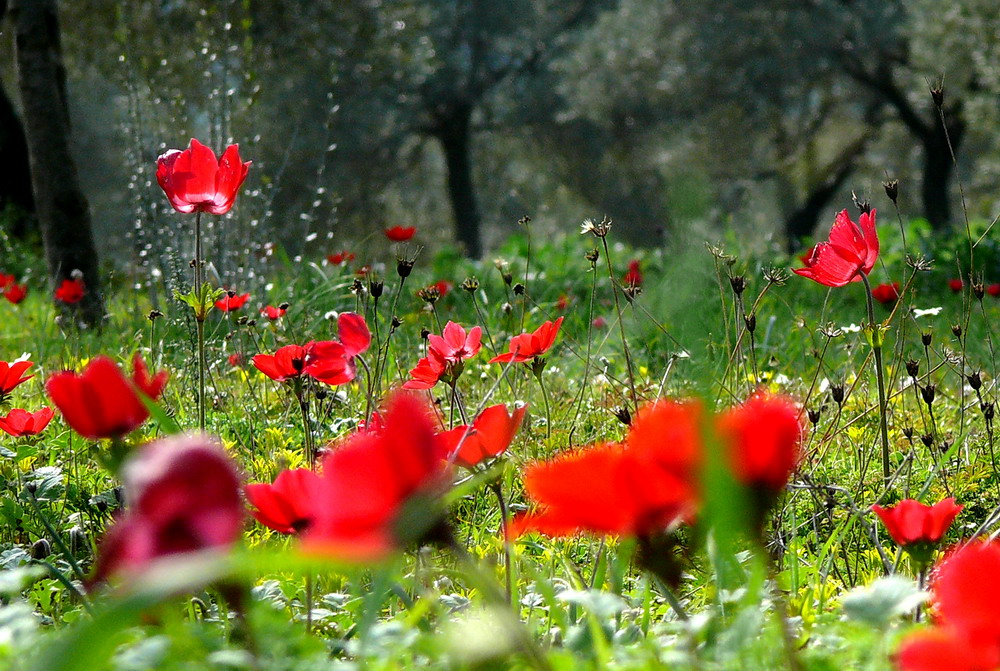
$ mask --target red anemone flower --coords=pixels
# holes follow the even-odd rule
[[[251,361],[256,368],[273,380],[280,382],[293,378],[299,377],[304,371],[308,352],[306,347],[292,344],[279,348],[274,355],[262,354],[255,355]]]
[[[472,425],[462,425],[439,434],[447,454],[454,454],[454,464],[470,469],[489,459],[497,457],[506,451],[520,427],[527,409],[525,405],[516,408],[513,413],[509,413],[505,404],[500,404],[485,408],[474,421]]]
[[[800,420],[798,407],[787,398],[765,394],[755,394],[743,404],[732,408],[719,417],[718,426],[720,435],[726,440],[730,459],[736,479],[745,486],[765,494],[776,495],[783,490],[801,455],[800,449],[804,428]]]
[[[884,304],[890,304],[895,302],[899,297],[900,284],[897,281],[892,283],[882,283],[872,289],[872,296],[875,301]]]
[[[27,285],[11,284],[3,292],[4,299],[13,304],[19,304],[24,300],[27,294]]]
[[[227,357],[227,361],[231,367],[235,367],[234,368],[243,366],[245,362],[244,354],[240,352],[235,353],[231,354]]]
[[[954,293],[958,293],[962,290],[964,286],[964,281],[960,278],[953,278],[948,281],[948,286],[950,290]]]
[[[886,508],[876,504],[871,507],[881,520],[894,541],[904,549],[916,545],[930,546],[930,550],[938,545],[954,520],[963,508],[962,504],[957,504],[954,498],[948,497],[933,505],[926,505],[912,499],[904,499],[894,506]]]
[[[148,410],[138,394],[143,393],[155,402],[161,394],[168,375],[164,370],[150,379],[145,366],[137,355],[134,360],[135,370],[132,380],[127,379],[113,360],[103,356],[95,357],[80,374],[69,371],[58,373],[50,377],[46,383],[46,389],[51,400],[61,412],[66,423],[79,434],[91,440],[103,438],[120,438],[139,427],[149,416]]]
[[[564,317],[559,317],[555,322],[547,321],[531,333],[525,333],[513,337],[509,343],[508,352],[492,358],[488,363],[525,362],[544,354],[552,347]]]
[[[74,304],[80,302],[83,298],[85,294],[85,285],[82,279],[76,278],[74,279],[64,279],[54,293],[55,299],[67,304]]]
[[[409,371],[410,379],[404,383],[403,388],[409,390],[431,389],[441,378],[447,369],[447,363],[436,350],[429,349],[428,356],[419,359],[417,365]]]
[[[344,384],[353,380],[356,375],[356,365],[353,359],[367,350],[371,343],[371,334],[363,317],[355,313],[346,312],[338,315],[338,340],[313,342],[307,345],[306,367],[304,372],[319,381],[332,386]]]
[[[215,307],[222,312],[229,312],[241,309],[246,305],[250,297],[250,293],[238,294],[234,292],[229,292],[222,298],[215,302]]]
[[[429,286],[436,288],[439,294],[439,297],[443,298],[445,296],[452,290],[453,284],[446,280],[440,280]]]
[[[861,213],[858,226],[851,220],[846,209],[839,213],[831,229],[828,241],[818,243],[804,262],[806,267],[794,270],[794,272],[829,287],[839,287],[860,279],[860,274],[869,274],[879,256],[879,242],[876,231],[876,212],[873,208],[870,213]]]
[[[276,307],[268,305],[261,309],[261,314],[269,320],[274,321],[278,320],[286,314],[286,309],[280,307]]]
[[[396,242],[402,242],[407,241],[413,238],[416,232],[416,227],[404,227],[397,225],[384,231],[385,236],[391,241]]]
[[[252,507],[250,513],[258,522],[282,534],[295,534],[304,531],[312,521],[317,502],[319,475],[308,469],[283,470],[272,484],[250,484],[245,487],[246,498]]]
[[[197,551],[226,549],[237,541],[242,531],[244,512],[240,492],[240,479],[235,465],[222,447],[215,440],[200,436],[173,436],[146,445],[125,464],[123,472],[125,495],[129,508],[108,530],[100,544],[93,581],[98,582],[112,575],[138,573],[160,558]]]
[[[623,284],[633,286],[641,286],[643,283],[644,277],[638,260],[631,260],[628,265],[628,269],[622,278]]]
[[[355,433],[342,444],[331,449],[323,460],[313,520],[303,536],[304,547],[309,551],[359,561],[380,559],[410,541],[418,540],[439,524],[441,512],[433,502],[448,485],[449,471],[443,459],[442,445],[435,432],[430,409],[418,397],[401,393],[392,397],[382,414],[384,425],[380,433]]]
[[[51,420],[54,413],[51,408],[45,407],[33,413],[17,408],[12,409],[5,417],[0,417],[0,429],[12,436],[17,437],[36,435],[45,429]]]
[[[347,251],[343,251],[326,256],[327,260],[331,265],[340,265],[355,260],[355,254]]]
[[[905,639],[895,658],[897,666],[904,671],[940,671],[944,670],[993,671],[1000,666],[1000,621],[996,616],[997,604],[1000,600],[1000,544],[996,541],[974,541],[951,552],[936,567],[932,583],[932,592],[936,615],[935,626],[912,634]]]
[[[986,286],[985,292],[989,295],[993,297],[1000,297],[1000,283],[994,283]]]
[[[238,192],[248,173],[251,162],[241,162],[237,144],[230,145],[218,160],[213,150],[192,138],[187,150],[168,150],[157,159],[157,180],[175,210],[182,213],[190,213],[198,211],[221,215],[229,211],[234,203]]]
[[[481,347],[481,327],[477,326],[472,327],[468,332],[459,324],[449,321],[444,328],[441,336],[434,334],[428,335],[428,348],[435,350],[442,360],[448,363],[459,363],[464,360],[474,357],[479,351]]]
[[[15,275],[9,274],[0,273],[0,289],[3,289],[15,283],[16,279]]]
[[[29,361],[17,361],[10,363],[4,361],[0,361],[0,401],[8,395],[19,385],[33,377],[33,375],[24,375],[25,371],[34,364]]]

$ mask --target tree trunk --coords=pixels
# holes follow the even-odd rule
[[[9,98],[0,87],[0,209],[14,215],[10,232],[15,238],[24,238],[27,232],[27,222],[34,210],[28,151],[22,125]]]
[[[938,123],[934,130],[923,138],[923,147],[924,159],[921,192],[924,214],[934,229],[938,231],[946,230],[951,223],[951,214],[950,185],[954,169],[954,164],[943,129]],[[956,154],[964,132],[964,124],[956,121],[949,124],[950,137]]]
[[[478,208],[473,180],[471,154],[471,127],[472,105],[465,103],[459,103],[449,108],[447,114],[439,116],[432,134],[440,140],[445,157],[448,171],[448,190],[453,213],[456,239],[465,249],[465,253],[472,258],[479,258],[482,253],[481,230],[481,218]]]
[[[19,87],[24,108],[25,126],[34,196],[51,282],[56,286],[79,270],[87,287],[83,300],[72,306],[58,305],[85,325],[94,326],[103,322],[104,309],[97,261],[87,201],[79,186],[76,169],[69,147],[69,118],[62,61],[56,0],[11,0],[10,12],[15,28],[15,45]]]

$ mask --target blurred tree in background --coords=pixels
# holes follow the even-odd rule
[[[190,236],[185,223],[165,207],[152,179],[155,155],[196,136],[218,149],[234,140],[255,164],[246,195],[230,215],[212,224],[210,254],[222,279],[254,277],[276,241],[295,255],[364,242],[388,225],[418,225],[427,244],[456,240],[475,256],[496,243],[526,213],[541,230],[570,230],[585,216],[609,215],[630,240],[649,244],[696,229],[735,227],[760,239],[796,245],[854,192],[885,207],[880,182],[898,176],[903,215],[925,217],[939,229],[961,220],[955,177],[962,177],[971,217],[992,218],[999,167],[994,129],[1000,88],[1000,16],[989,0],[831,0],[691,3],[656,0],[446,0],[319,0],[307,3],[273,3],[254,0],[62,3],[75,150],[93,168],[81,174],[102,242],[139,274],[167,280],[183,271]],[[944,75],[944,92],[940,111],[929,94]],[[942,120],[958,161],[953,163]]]

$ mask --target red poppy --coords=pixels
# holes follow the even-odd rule
[[[477,326],[472,327],[468,332],[459,324],[449,321],[444,328],[441,336],[434,334],[428,335],[428,348],[436,351],[445,362],[452,363],[459,363],[476,355],[481,347],[481,327]]]
[[[447,485],[450,477],[443,458],[442,445],[435,432],[429,408],[414,395],[398,394],[390,399],[382,415],[384,426],[381,433],[355,433],[341,445],[332,449],[323,460],[313,521],[303,536],[304,547],[311,551],[347,559],[370,560],[381,558],[407,543],[423,536],[439,522],[441,511],[432,503]],[[407,522],[401,524],[403,514]]]
[[[286,314],[286,309],[268,305],[261,309],[261,314],[269,320],[274,321],[278,320]]]
[[[641,409],[623,444],[602,444],[556,456],[551,460],[530,465],[524,473],[525,494],[537,505],[533,511],[516,517],[509,530],[513,536],[532,530],[557,536],[573,535],[582,531],[627,536],[648,536],[662,531],[692,513],[696,504],[697,478],[703,451],[700,433],[701,409],[698,404],[661,401]]]
[[[74,279],[64,279],[54,293],[55,299],[67,304],[74,304],[80,302],[83,298],[85,294],[85,285],[82,279],[76,278]]]
[[[260,523],[282,534],[292,534],[299,533],[307,529],[313,518],[317,500],[319,477],[316,473],[308,469],[283,470],[272,484],[250,484],[245,487],[246,497],[251,506],[250,514]]]
[[[510,415],[505,404],[500,404],[485,408],[474,421],[472,425],[463,425],[439,434],[447,454],[454,454],[454,464],[471,469],[488,459],[497,457],[506,451],[521,425],[526,411],[525,404],[517,408]]]
[[[513,337],[508,345],[509,352],[495,357],[488,363],[525,362],[544,354],[550,349],[554,342],[564,318],[560,316],[555,322],[547,321],[531,333],[525,333]]]
[[[230,354],[227,358],[228,363],[232,367],[239,367],[243,366],[245,362],[245,356],[241,353],[237,352],[237,353]]]
[[[397,225],[384,231],[385,236],[391,241],[396,242],[402,242],[407,241],[413,238],[416,232],[416,227],[404,227]]]
[[[112,360],[102,355],[93,359],[80,374],[69,371],[58,373],[50,377],[46,383],[46,389],[51,400],[61,412],[66,423],[79,434],[91,440],[103,438],[120,438],[139,427],[149,416],[148,410],[137,393],[142,392],[154,401],[158,399],[166,382],[166,373],[162,371],[152,378],[148,376],[145,366],[137,355],[134,360],[136,367],[132,380],[127,379]]]
[[[132,380],[138,390],[151,400],[158,400],[162,394],[163,391],[169,378],[169,372],[165,370],[161,370],[153,376],[150,376],[148,368],[143,360],[137,352],[133,357],[133,373]]]
[[[918,632],[905,639],[896,657],[897,665],[905,671],[934,671],[957,669],[975,671],[993,671],[1000,666],[1000,621],[996,616],[997,603],[1000,603],[1000,544],[996,541],[974,541],[951,552],[935,569],[932,590],[936,616],[936,627]]]
[[[718,418],[719,434],[725,439],[734,473],[738,481],[745,486],[765,493],[776,494],[783,490],[791,473],[797,465],[800,457],[800,446],[804,431],[796,405],[786,398],[765,394],[756,394],[743,404],[732,408]]]
[[[0,361],[0,400],[2,400],[14,390],[18,386],[29,379],[34,375],[24,375],[25,371],[34,364],[29,361],[17,361],[10,363],[4,361]]]
[[[246,305],[250,297],[250,293],[238,294],[231,292],[215,302],[215,307],[222,312],[229,312],[241,309]]]
[[[221,215],[229,211],[234,203],[238,192],[248,173],[251,162],[241,162],[237,144],[230,145],[219,160],[211,149],[192,138],[188,150],[168,150],[157,159],[157,180],[175,210],[182,213],[190,213],[198,211]]]
[[[410,379],[404,383],[403,388],[410,390],[430,389],[438,382],[447,370],[447,364],[436,350],[430,349],[427,356],[419,359],[417,365],[409,371]]]
[[[870,213],[862,213],[859,218],[860,226],[851,221],[846,209],[839,213],[831,229],[828,241],[818,243],[805,261],[805,268],[795,269],[794,272],[829,287],[843,286],[853,281],[860,281],[860,273],[869,274],[879,256],[879,242],[876,231],[876,212],[873,208]]]
[[[948,286],[950,290],[954,293],[958,293],[962,290],[964,286],[964,281],[960,278],[953,278],[948,281]]]
[[[251,360],[253,365],[271,379],[279,382],[298,377],[302,374],[305,368],[308,351],[306,347],[292,344],[279,348],[274,355],[262,354],[255,355]]]
[[[893,540],[900,546],[904,548],[917,545],[937,546],[963,507],[955,502],[955,498],[949,497],[933,505],[926,505],[912,499],[906,499],[887,509],[877,504],[870,507],[882,521]]]
[[[36,435],[45,429],[54,415],[52,408],[45,407],[33,413],[17,408],[12,409],[5,417],[0,417],[0,429],[12,436],[17,437]]]
[[[453,286],[452,283],[446,280],[440,280],[431,285],[431,287],[436,288],[438,292],[440,297],[446,296],[451,290]]]
[[[344,384],[353,380],[356,375],[356,365],[353,358],[367,350],[371,343],[371,335],[363,316],[349,312],[338,315],[338,341],[322,341],[310,343],[306,346],[307,352],[305,373],[321,382],[333,386]]]
[[[989,295],[993,297],[1000,297],[1000,283],[994,283],[986,286],[985,292]]]
[[[872,296],[875,301],[884,304],[890,304],[898,300],[900,287],[897,281],[892,283],[882,283],[872,289]]]
[[[140,572],[157,559],[189,552],[226,549],[237,541],[242,531],[244,514],[240,491],[240,478],[231,459],[216,441],[201,436],[175,436],[147,444],[125,464],[123,475],[125,496],[130,508],[108,530],[100,544],[94,578],[95,582],[117,574]]]
[[[628,286],[642,286],[644,279],[644,277],[641,271],[640,262],[637,260],[631,260],[628,265],[628,269],[622,279],[623,283]]]
[[[11,284],[2,292],[6,300],[13,304],[18,304],[24,300],[27,294],[27,285]]]
[[[327,255],[327,261],[332,265],[340,265],[355,260],[355,254],[347,251],[343,251],[333,254]]]
[[[15,283],[16,279],[15,275],[9,274],[0,273],[0,289],[3,289]]]

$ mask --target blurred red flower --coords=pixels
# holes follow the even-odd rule
[[[269,305],[261,309],[261,314],[270,321],[276,321],[285,315],[287,311],[283,308]]]
[[[85,285],[82,279],[76,278],[74,279],[64,279],[54,293],[55,299],[67,304],[74,304],[80,302],[83,298],[85,294]]]
[[[114,575],[139,573],[159,558],[197,551],[226,549],[237,541],[242,531],[244,512],[240,492],[240,479],[232,460],[215,440],[202,436],[174,436],[145,445],[123,466],[124,494],[130,508],[109,529],[100,543],[93,580],[97,582]]]
[[[994,283],[987,286],[985,290],[987,294],[993,297],[1000,297],[1000,283]]]
[[[631,260],[628,265],[628,269],[622,279],[624,285],[640,286],[643,284],[644,278],[643,274],[641,271],[640,262],[637,260]]]
[[[0,429],[12,436],[17,437],[36,435],[45,429],[51,420],[54,413],[51,408],[45,407],[33,413],[17,408],[12,409],[5,417],[0,417]]]
[[[198,211],[221,215],[229,211],[234,203],[238,192],[248,173],[251,162],[241,162],[237,144],[230,145],[219,160],[211,149],[192,138],[187,150],[169,150],[157,158],[157,180],[175,210],[182,213],[190,213]]]
[[[134,362],[135,369],[132,380],[127,379],[116,364],[110,358],[103,356],[95,357],[80,374],[70,371],[61,372],[50,377],[46,383],[46,390],[54,405],[59,409],[68,425],[83,437],[93,440],[104,438],[120,438],[139,427],[149,416],[148,410],[138,395],[140,391],[154,401],[159,399],[167,380],[167,372],[163,371],[150,378],[141,357],[136,355]]]
[[[736,479],[745,486],[767,494],[776,495],[782,491],[799,461],[801,441],[805,430],[799,419],[800,411],[788,398],[761,393],[754,395],[744,403],[730,409],[718,418],[719,433],[724,438]]]
[[[532,333],[524,333],[514,337],[510,340],[508,353],[502,354],[491,359],[488,363],[524,362],[545,354],[553,345],[564,317],[559,317],[555,322],[546,321]]]
[[[15,283],[16,279],[15,275],[9,274],[0,273],[0,289],[3,289]]]
[[[312,521],[319,491],[319,476],[310,469],[283,470],[272,484],[248,484],[245,488],[246,497],[251,506],[250,513],[258,522],[282,534],[295,534],[305,531]]]
[[[897,281],[892,283],[882,283],[872,289],[872,296],[875,301],[884,304],[890,304],[898,300],[900,287]]]
[[[15,388],[24,382],[33,377],[33,375],[24,375],[25,371],[34,364],[29,361],[17,361],[10,363],[4,361],[0,361],[0,401],[4,400]]]
[[[904,671],[940,671],[944,670],[993,671],[1000,667],[1000,619],[996,618],[997,606],[1000,601],[1000,542],[994,541],[975,541],[954,550],[939,563],[934,573],[932,591],[936,617],[934,627],[914,633],[905,638],[895,658],[897,666]]]
[[[396,242],[400,242],[407,241],[413,238],[416,232],[416,227],[404,227],[397,225],[384,231],[385,236],[391,241]]]
[[[245,358],[243,353],[238,352],[231,354],[227,357],[228,364],[232,367],[241,367],[245,362]]]
[[[327,261],[332,265],[339,265],[355,260],[355,254],[347,251],[343,251],[333,254],[327,255]]]
[[[846,209],[838,214],[830,232],[828,241],[818,243],[804,262],[805,268],[795,269],[794,272],[829,287],[839,287],[860,279],[860,273],[869,274],[879,256],[879,242],[876,231],[876,210],[861,214],[859,219],[860,225],[853,223],[848,214]]]
[[[449,484],[449,470],[444,462],[442,444],[435,432],[430,408],[417,397],[399,392],[390,399],[381,415],[385,426],[380,433],[355,433],[340,445],[332,448],[323,460],[313,511],[313,520],[303,536],[304,548],[310,551],[350,560],[376,560],[403,546],[428,534],[441,520],[442,511],[434,501]]]
[[[520,427],[527,409],[525,405],[516,408],[512,414],[508,412],[506,405],[500,404],[485,408],[474,421],[472,425],[462,425],[439,434],[446,454],[455,456],[453,460],[456,465],[470,469],[489,459],[497,457],[506,451]]]
[[[958,293],[962,290],[964,286],[964,281],[960,278],[953,278],[948,281],[948,286],[950,290],[954,293]]]
[[[27,285],[11,284],[3,292],[4,298],[13,304],[18,304],[24,300],[27,294]]]
[[[440,280],[431,285],[431,286],[437,289],[440,297],[446,296],[451,290],[453,286],[452,283],[446,280]]]
[[[926,505],[912,499],[905,499],[886,509],[876,504],[871,507],[884,524],[889,534],[896,543],[905,549],[915,545],[926,546],[918,550],[929,559],[930,554],[939,543],[957,516],[963,508],[962,504],[957,504],[954,498],[948,497],[933,505]]]
[[[238,294],[234,292],[229,292],[222,298],[215,302],[215,307],[222,312],[229,312],[241,309],[246,305],[250,297],[250,293]]]

